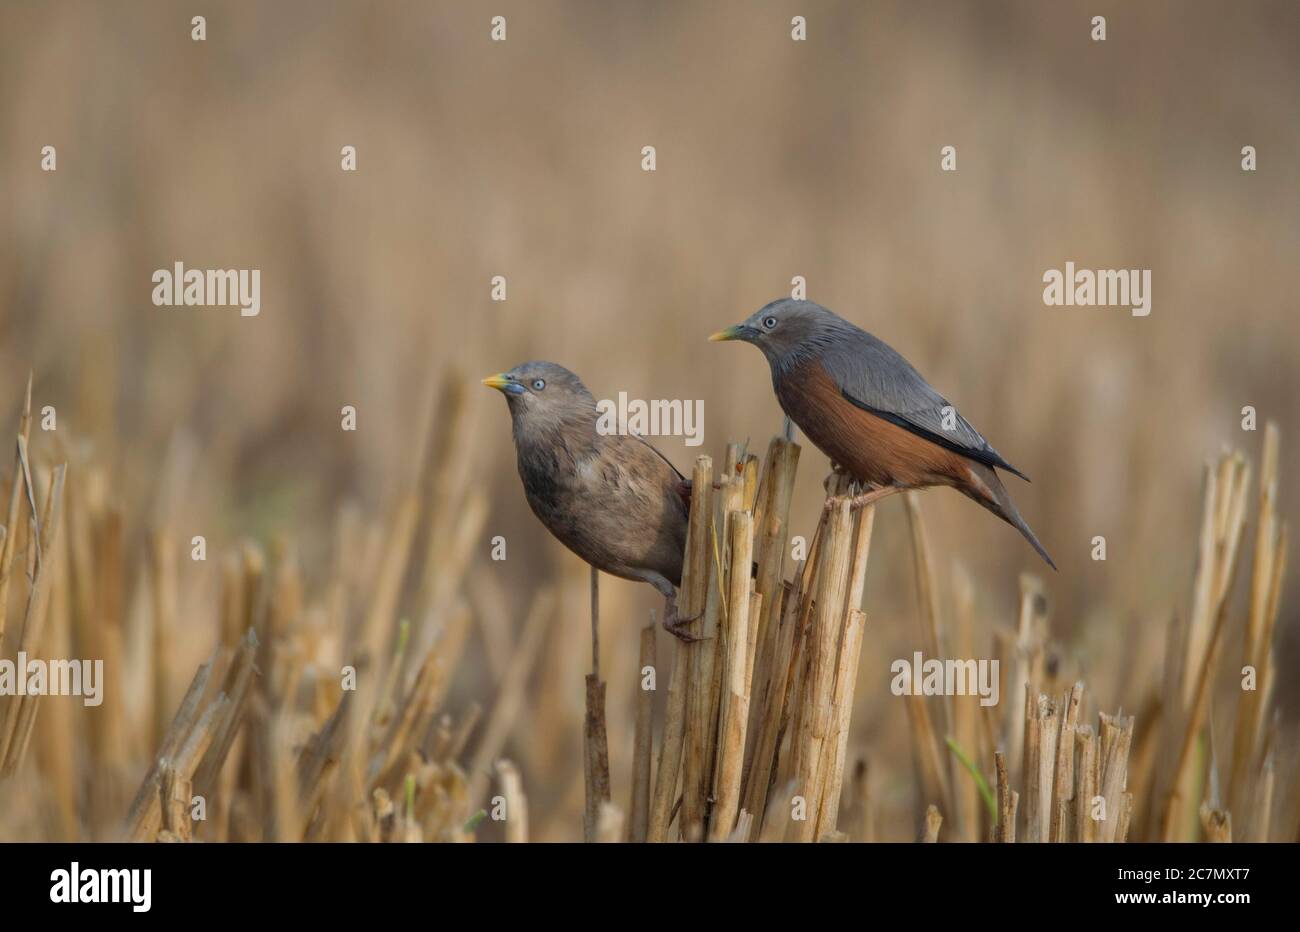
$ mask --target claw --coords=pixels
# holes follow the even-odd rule
[[[708,639],[703,637],[695,636],[686,629],[690,624],[702,616],[702,612],[687,618],[678,617],[675,604],[670,600],[665,610],[665,616],[662,623],[665,630],[684,643],[691,643]]]
[[[859,509],[891,495],[907,491],[904,487],[896,486],[887,486],[882,488],[875,488],[865,493],[859,494],[847,499],[850,510]],[[837,498],[831,498],[824,504],[824,512],[829,513],[841,499]]]
[[[686,628],[692,620],[682,620],[672,624],[664,623],[664,629],[684,643],[694,643],[708,639],[691,634]]]

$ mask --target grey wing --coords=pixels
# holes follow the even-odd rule
[[[900,426],[934,443],[989,466],[1004,469],[1026,479],[1022,473],[1000,456],[972,425],[897,352],[874,336],[860,330],[851,338],[843,338],[825,351],[822,357],[823,367],[840,388],[842,395],[854,405]]]

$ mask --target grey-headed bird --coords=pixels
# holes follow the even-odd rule
[[[1000,469],[1028,478],[1004,459],[901,355],[877,338],[816,303],[785,298],[766,305],[743,322],[712,335],[711,341],[738,340],[754,344],[769,362],[775,394],[783,411],[831,461],[870,491],[856,498],[860,505],[900,490],[942,485],[952,486],[1017,529],[1054,570],[1055,564],[1017,510],[995,470]]]
[[[510,411],[519,473],[530,508],[555,537],[594,568],[621,578],[648,582],[667,600],[663,622],[667,631],[684,640],[694,640],[676,612],[675,590],[680,587],[687,531],[690,484],[661,453],[638,435],[599,432],[597,401],[574,373],[552,362],[532,361],[483,380],[483,384],[503,392]]]

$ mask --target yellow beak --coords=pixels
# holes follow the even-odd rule
[[[739,327],[733,326],[719,331],[713,334],[709,337],[709,341],[714,342],[729,341],[737,339]]]
[[[499,391],[504,391],[506,386],[510,384],[510,382],[503,373],[498,373],[482,380],[482,384],[491,388],[497,389]]]

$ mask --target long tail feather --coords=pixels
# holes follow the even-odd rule
[[[981,464],[974,463],[971,468],[975,481],[960,489],[971,498],[1018,530],[1052,569],[1057,570],[1056,564],[1019,513],[1004,485],[992,469]]]

